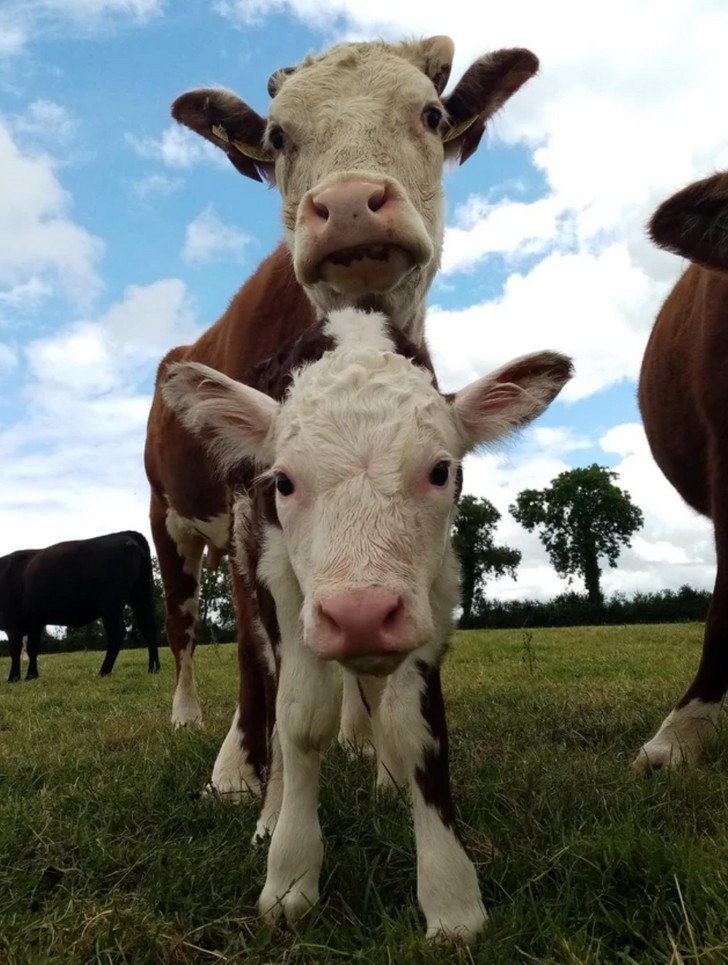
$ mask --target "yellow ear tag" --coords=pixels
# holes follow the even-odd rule
[[[442,139],[444,144],[457,138],[470,128],[476,121],[479,115],[475,114],[470,118],[451,127],[444,135]]]
[[[223,126],[216,124],[211,126],[211,131],[213,135],[224,142],[233,146],[237,151],[250,159],[264,163],[272,163],[274,159],[272,155],[257,147],[237,140],[231,139]]]

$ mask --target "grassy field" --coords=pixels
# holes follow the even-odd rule
[[[162,674],[148,676],[143,651],[122,652],[112,678],[98,679],[99,653],[42,656],[40,681],[0,689],[0,961],[5,965],[98,963],[291,963],[356,961],[362,963],[607,963],[728,961],[728,742],[724,733],[701,771],[636,778],[628,762],[685,686],[697,663],[702,628],[687,626],[534,630],[531,639],[516,631],[460,633],[446,668],[445,687],[451,725],[454,790],[470,852],[478,865],[490,923],[486,935],[472,951],[427,944],[416,905],[413,842],[407,813],[400,801],[376,801],[372,768],[365,758],[351,764],[337,747],[324,766],[321,813],[326,845],[321,906],[298,932],[265,929],[255,917],[255,901],[264,877],[265,855],[248,847],[256,816],[252,807],[226,805],[199,796],[232,713],[236,661],[232,645],[198,650],[200,687],[206,718],[205,731],[172,733],[168,724],[172,685],[171,658],[164,653]]]

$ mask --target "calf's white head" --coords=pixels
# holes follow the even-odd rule
[[[439,264],[443,237],[442,168],[446,156],[464,162],[477,148],[487,120],[538,70],[538,60],[528,49],[497,50],[473,63],[451,93],[443,97],[454,54],[453,41],[438,35],[423,41],[392,44],[381,42],[340,44],[291,68],[280,69],[270,78],[268,89],[272,99],[265,119],[231,92],[220,88],[194,90],[180,96],[172,105],[172,116],[224,150],[235,167],[249,177],[276,183],[282,193],[284,226],[297,278],[321,313],[352,305],[376,307],[400,321],[422,303]]]
[[[448,397],[434,387],[432,373],[395,352],[382,316],[348,311],[327,322],[328,333],[337,332],[338,346],[296,373],[282,403],[199,363],[172,364],[162,391],[185,425],[205,439],[220,468],[227,471],[246,459],[255,459],[276,492],[271,498],[260,570],[281,611],[283,598],[290,618],[302,620],[304,644],[324,659],[337,659],[357,672],[390,673],[409,652],[446,639],[457,598],[457,570],[449,539],[455,508],[456,471],[465,453],[531,421],[547,407],[572,374],[571,361],[552,351],[521,357]]]

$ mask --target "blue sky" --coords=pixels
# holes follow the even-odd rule
[[[728,145],[715,124],[728,71],[711,41],[728,23],[720,3],[675,1],[669,8],[649,0],[590,6],[556,0],[547,16],[535,0],[474,14],[463,0],[448,5],[447,15],[404,1],[394,10],[382,0],[274,0],[264,6],[255,0],[212,3],[153,0],[10,0],[0,11],[0,169],[8,173],[0,187],[0,552],[132,526],[147,532],[147,490],[140,457],[155,365],[167,348],[193,337],[217,318],[237,288],[280,238],[278,194],[238,175],[219,152],[172,124],[168,106],[184,89],[216,82],[232,88],[263,114],[269,73],[341,38],[450,33],[457,46],[454,80],[475,56],[500,46],[530,46],[542,59],[542,72],[503,109],[475,157],[446,176],[448,223],[443,270],[431,292],[427,331],[442,382],[451,389],[522,352],[555,347],[575,355],[578,378],[531,432],[495,453],[470,461],[467,488],[490,498],[504,513],[500,536],[525,554],[518,582],[504,580],[492,589],[501,595],[547,596],[561,587],[537,542],[507,517],[507,507],[520,487],[545,484],[561,469],[594,461],[613,466],[648,516],[645,529],[606,587],[623,590],[712,583],[712,548],[708,526],[684,508],[651,463],[634,401],[639,360],[655,312],[682,267],[676,259],[651,249],[641,228],[652,209],[671,191],[728,163]],[[659,52],[652,33],[659,21]]]

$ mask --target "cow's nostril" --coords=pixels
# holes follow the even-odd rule
[[[323,204],[321,202],[314,199],[312,202],[315,213],[323,220],[327,221],[329,218],[329,209]]]
[[[386,200],[386,188],[382,187],[371,194],[368,200],[368,206],[371,211],[375,212],[382,208]]]

